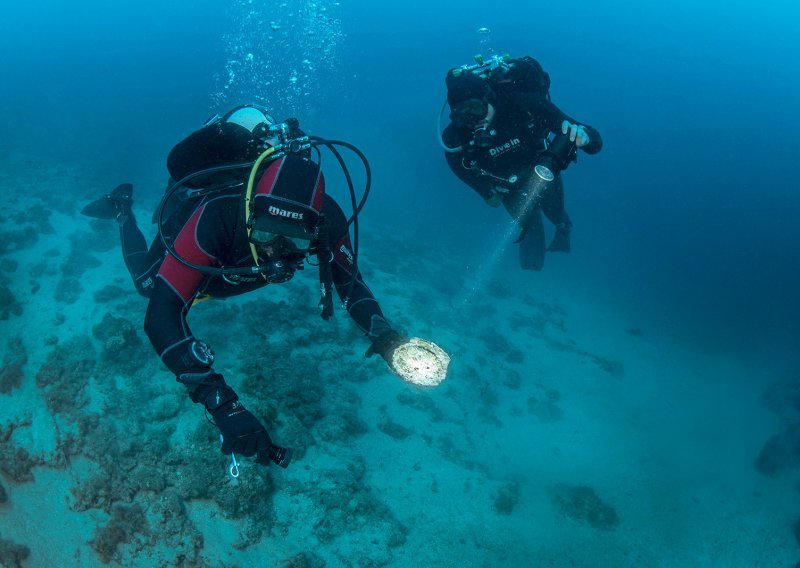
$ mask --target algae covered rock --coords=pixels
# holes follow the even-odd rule
[[[145,356],[142,352],[143,342],[137,332],[137,327],[129,320],[106,313],[101,322],[93,327],[92,333],[95,338],[102,342],[101,356],[103,361],[117,370],[124,373],[140,367]]]
[[[602,530],[613,530],[619,523],[619,518],[614,508],[602,501],[593,488],[585,485],[576,485],[558,484],[552,491],[551,496],[553,503],[562,514],[570,518],[587,523],[594,528]]]
[[[27,362],[27,353],[21,339],[17,337],[8,342],[8,346],[2,367],[0,367],[0,393],[5,394],[9,393],[13,389],[18,387],[22,384],[23,374],[22,368]]]
[[[18,544],[4,538],[0,534],[0,566],[7,568],[22,568],[26,559],[30,556],[30,549],[26,546]]]

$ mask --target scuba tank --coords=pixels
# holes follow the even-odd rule
[[[294,264],[260,263],[251,242],[254,262],[252,266],[238,267],[223,266],[215,267],[198,265],[181,256],[174,248],[173,237],[165,228],[167,224],[172,225],[178,211],[190,211],[204,199],[224,193],[241,194],[245,220],[249,219],[249,205],[255,181],[259,174],[261,165],[290,154],[301,155],[311,150],[317,151],[317,164],[320,160],[320,149],[325,148],[331,152],[342,170],[350,195],[352,214],[347,220],[346,227],[353,227],[353,257],[352,264],[353,276],[343,295],[343,304],[347,306],[358,272],[359,230],[358,217],[366,202],[371,188],[371,168],[364,154],[355,146],[345,141],[325,139],[317,136],[307,136],[300,130],[297,119],[291,118],[279,124],[270,124],[264,134],[273,138],[256,160],[209,167],[188,174],[168,187],[154,215],[158,230],[158,236],[167,252],[182,264],[207,276],[217,276],[230,280],[242,277],[258,276],[275,283],[286,281],[289,269],[293,273]],[[333,316],[331,263],[333,256],[324,218],[317,228],[317,241],[308,252],[317,256],[320,273],[320,308],[323,319],[329,319]],[[337,147],[344,148],[354,153],[363,165],[366,179],[360,200],[357,195],[349,169]],[[199,180],[213,179],[217,182],[209,185],[195,183]],[[248,171],[247,182],[242,181]]]

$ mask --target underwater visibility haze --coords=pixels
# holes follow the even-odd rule
[[[799,9],[794,2],[486,2],[444,0],[383,3],[352,0],[101,2],[62,3],[40,0],[0,5],[0,186],[5,200],[0,223],[0,566],[499,566],[793,566],[800,561],[800,268],[800,202],[798,34]],[[379,357],[363,357],[370,344],[337,301],[332,321],[320,319],[318,269],[308,266],[290,281],[230,299],[202,302],[187,317],[193,331],[215,348],[216,367],[275,439],[295,450],[286,470],[237,455],[238,477],[230,475],[231,455],[219,452],[219,433],[157,357],[143,328],[148,301],[134,291],[121,255],[117,223],[80,216],[81,208],[124,182],[133,184],[133,211],[148,241],[157,235],[150,219],[168,184],[167,155],[210,117],[244,103],[264,105],[278,121],[295,116],[306,134],[353,143],[370,160],[372,188],[359,220],[359,268],[389,322],[406,336],[432,340],[451,356],[448,378],[432,389],[401,382]],[[581,155],[563,173],[566,206],[573,223],[570,254],[548,253],[541,272],[519,269],[517,228],[503,208],[493,209],[450,171],[438,139],[447,70],[472,63],[477,54],[535,58],[550,75],[552,102],[603,134],[602,152]],[[327,191],[350,214],[350,195],[334,155],[322,155]],[[356,154],[341,150],[359,192],[367,180]]]

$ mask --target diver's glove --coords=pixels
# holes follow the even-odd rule
[[[228,401],[220,407],[208,409],[212,418],[223,436],[222,453],[237,453],[247,457],[251,457],[268,449],[272,442],[265,428],[255,416],[245,408],[241,402],[237,399]]]
[[[562,134],[569,134],[569,140],[576,143],[574,144],[579,148],[589,144],[590,140],[589,135],[583,125],[574,124],[566,120],[562,122]]]
[[[196,385],[189,395],[194,402],[203,404],[223,437],[221,451],[226,454],[237,453],[247,457],[258,455],[256,462],[267,465],[271,461],[282,467],[286,468],[291,460],[291,451],[273,444],[267,430],[255,416],[243,406],[234,390],[225,382],[223,375],[209,371],[202,373],[186,373],[179,376],[178,380],[188,386]]]
[[[394,330],[388,330],[379,335],[372,343],[371,347],[365,352],[365,357],[370,357],[376,354],[380,355],[391,367],[392,363],[392,355],[395,349],[407,341],[407,340]]]

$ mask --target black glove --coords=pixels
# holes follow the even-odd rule
[[[269,465],[270,461],[285,469],[292,460],[292,453],[291,449],[278,446],[272,443],[270,436],[259,420],[237,400],[228,402],[211,413],[212,417],[223,437],[222,452],[226,454],[233,452],[248,457],[257,455],[256,462],[263,465]]]
[[[237,399],[228,402],[215,409],[208,409],[213,419],[223,437],[222,452],[227,454],[232,452],[248,457],[267,451],[272,444],[271,439],[265,428],[257,418],[250,412]]]
[[[237,453],[246,457],[257,455],[257,462],[266,465],[271,461],[282,467],[286,468],[291,460],[291,450],[274,445],[266,429],[256,417],[243,406],[234,390],[225,383],[223,376],[217,373],[210,372],[205,374],[184,374],[177,379],[187,385],[197,385],[190,394],[193,401],[203,403],[223,437],[221,451],[226,454]]]
[[[260,464],[268,466],[270,461],[285,469],[292,460],[292,450],[290,449],[271,444],[267,451],[259,452],[255,461]]]
[[[391,356],[396,348],[406,342],[406,339],[392,329],[384,332],[375,339],[370,347],[365,353],[365,357],[370,357],[376,354],[380,355],[385,361],[391,365]]]

